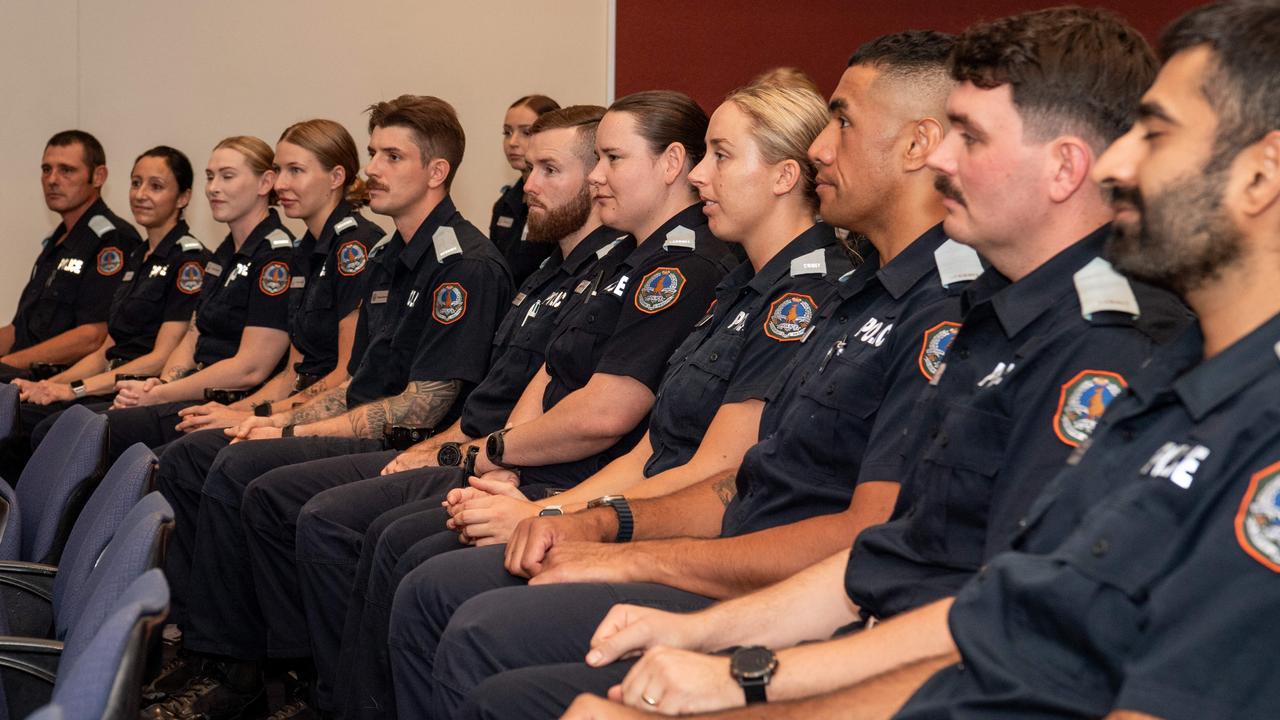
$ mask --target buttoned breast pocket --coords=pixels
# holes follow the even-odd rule
[[[673,427],[688,434],[692,438],[700,438],[721,404],[745,342],[742,333],[718,333],[708,338],[699,346],[684,353],[673,355],[671,367],[660,388],[657,404],[664,408]]]
[[[561,371],[561,376],[572,383],[585,383],[602,357],[607,342],[613,334],[620,309],[617,300],[609,296],[599,295],[573,309],[562,321],[564,327],[548,349],[548,360],[553,361]]]
[[[783,422],[797,425],[788,430],[807,457],[806,464],[824,481],[851,484],[857,474],[855,468],[865,451],[874,416],[880,405],[883,391],[883,370],[854,352],[833,356],[809,373],[799,391],[796,406],[799,411],[798,417],[784,418]]]

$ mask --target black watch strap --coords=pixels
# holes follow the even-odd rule
[[[505,450],[505,436],[510,428],[504,428],[490,434],[486,440],[485,449],[487,460],[494,465],[500,467],[508,469],[513,469],[517,466],[504,462]]]
[[[253,406],[254,415],[258,417],[270,417],[272,414],[272,401],[264,401]]]
[[[479,450],[478,446],[474,445],[469,445],[462,461],[462,468],[465,476],[469,477],[475,474],[475,465]]]
[[[628,502],[624,496],[618,495],[610,495],[594,499],[588,503],[588,509],[607,505],[613,509],[617,515],[618,530],[613,542],[628,542],[632,539],[634,531],[634,517]]]

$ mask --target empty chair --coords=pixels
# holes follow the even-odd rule
[[[56,564],[66,539],[81,508],[87,500],[101,474],[105,453],[107,423],[105,417],[79,405],[73,405],[61,413],[33,454],[17,483],[16,492],[19,511],[22,515],[22,543],[19,558],[3,558]]]
[[[19,412],[19,400],[20,392],[17,386],[5,383],[0,385],[0,440],[7,439],[12,434],[16,424]]]

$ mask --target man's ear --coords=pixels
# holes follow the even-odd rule
[[[1240,205],[1240,211],[1252,217],[1263,214],[1280,202],[1280,130],[1273,130],[1252,146],[1243,151],[1237,161],[1243,165],[1242,170],[1248,174],[1248,181],[1243,190]]]
[[[435,189],[443,187],[448,178],[451,167],[448,161],[442,158],[433,158],[427,163],[428,171],[428,187]]]
[[[1048,156],[1050,183],[1049,191],[1051,200],[1056,203],[1064,202],[1072,197],[1089,179],[1094,159],[1094,153],[1089,144],[1079,137],[1071,136],[1063,136],[1053,140],[1049,145]]]
[[[101,189],[104,185],[108,176],[108,168],[104,165],[100,165],[95,167],[91,174],[91,185],[96,189]]]
[[[913,172],[925,168],[925,162],[929,154],[940,145],[946,133],[944,126],[936,118],[927,117],[912,122],[910,129],[910,141],[903,159],[905,172]]]

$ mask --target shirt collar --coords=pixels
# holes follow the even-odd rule
[[[150,253],[150,257],[157,258],[165,257],[177,243],[179,239],[188,234],[190,228],[184,220],[179,219],[174,227],[163,237],[154,250]],[[145,253],[146,242],[142,242],[138,247],[143,248]]]
[[[412,238],[399,255],[400,260],[408,269],[415,269],[423,257],[429,252],[433,251],[433,236],[437,229],[449,223],[458,212],[450,196],[446,195],[432,210],[415,232]]]
[[[89,220],[98,215],[109,216],[109,210],[103,198],[99,196],[85,211],[71,228],[67,230],[66,237],[69,238],[74,232],[87,230]],[[62,234],[62,229],[64,226],[60,223],[54,230],[48,239],[52,240]]]
[[[345,200],[341,199],[324,224],[320,237],[316,240],[312,253],[327,255],[330,251],[334,239],[337,235],[335,225],[344,218],[352,214],[353,209]]]
[[[731,283],[737,286],[747,285],[758,295],[765,295],[776,285],[781,278],[790,274],[792,260],[808,253],[834,245],[837,241],[833,229],[827,224],[818,222],[808,228],[779,251],[757,272],[753,272],[753,267],[749,260],[743,262],[726,276],[726,284]]]
[[[1217,355],[1196,365],[1173,382],[1173,389],[1187,409],[1194,420],[1200,421],[1218,406],[1256,384],[1268,373],[1275,372],[1280,364],[1280,315],[1277,315]],[[1201,356],[1202,348],[1196,348],[1196,360]]]
[[[254,227],[247,239],[236,254],[251,257],[257,252],[259,246],[266,241],[266,237],[271,231],[283,228],[277,212],[274,208],[269,208],[267,217]]]
[[[696,203],[684,209],[668,220],[653,233],[638,244],[636,248],[628,257],[625,262],[631,268],[642,266],[651,257],[663,251],[663,246],[667,234],[677,226],[683,226],[695,231],[699,228],[707,225],[706,215],[702,212],[702,203]]]
[[[603,247],[616,240],[628,237],[625,233],[602,224],[581,240],[578,244],[560,264],[561,270],[571,276],[577,275],[584,266],[596,259],[596,253]],[[552,257],[559,256],[558,250]]]
[[[925,232],[903,250],[887,264],[879,268],[876,275],[881,283],[895,300],[899,299],[927,275],[936,270],[937,262],[934,252],[948,239],[940,223]],[[874,256],[878,263],[878,252]]]

